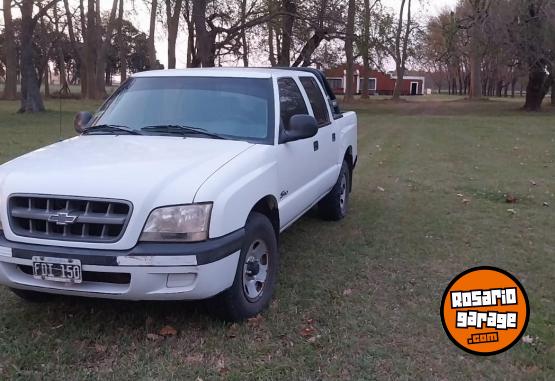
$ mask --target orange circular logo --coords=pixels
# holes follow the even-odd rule
[[[518,280],[514,276],[503,270],[494,267],[484,266],[470,269],[460,274],[451,281],[443,295],[441,306],[441,317],[443,326],[449,338],[460,348],[470,353],[480,355],[493,355],[506,351],[520,340],[526,329],[530,315],[528,298],[524,289]]]

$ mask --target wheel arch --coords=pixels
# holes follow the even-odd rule
[[[266,216],[270,221],[274,229],[276,235],[276,239],[279,239],[280,226],[279,209],[277,199],[272,195],[267,195],[259,200],[256,204],[252,207],[251,212],[257,212],[262,214]]]
[[[349,146],[346,150],[344,155],[343,160],[347,163],[349,171],[349,192],[353,191],[352,190],[352,182],[354,166],[355,164],[353,154],[353,150],[352,146]]]

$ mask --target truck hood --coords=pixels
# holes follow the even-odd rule
[[[0,167],[0,184],[3,198],[13,193],[26,193],[111,198],[128,200],[134,203],[151,202],[160,194],[179,183],[178,198],[180,203],[192,202],[196,192],[204,181],[226,163],[253,145],[247,142],[215,139],[151,136],[128,136],[103,135],[77,137],[31,152]]]

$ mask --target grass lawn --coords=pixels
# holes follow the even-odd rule
[[[555,379],[555,112],[548,110],[535,116],[518,111],[518,102],[488,101],[473,106],[463,101],[431,97],[398,104],[377,100],[352,104],[359,114],[359,156],[349,217],[340,223],[326,223],[309,214],[282,235],[279,289],[271,307],[262,317],[240,325],[223,323],[207,315],[201,303],[135,303],[64,299],[49,304],[31,305],[16,298],[6,289],[0,289],[0,379],[198,379],[266,380],[403,379]],[[439,315],[440,298],[449,281],[465,269],[479,265],[496,265],[518,276],[530,298],[531,317],[527,332],[533,343],[520,343],[507,352],[490,358],[470,355],[453,346],[443,331]],[[59,138],[57,112],[49,112],[41,116],[15,115],[16,103],[0,102],[0,163]],[[74,111],[95,108],[75,101],[64,104],[62,136],[72,136],[71,121]],[[150,339],[166,324],[176,328],[178,335],[160,340]],[[505,203],[504,193],[512,193],[521,200],[514,206]],[[47,106],[56,110],[56,101]]]

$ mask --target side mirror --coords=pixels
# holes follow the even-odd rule
[[[297,114],[292,116],[289,122],[289,130],[282,129],[280,133],[280,143],[285,143],[298,140],[305,139],[312,137],[316,135],[318,131],[318,125],[316,120],[313,116],[301,114]]]
[[[93,118],[93,114],[89,112],[83,111],[77,113],[74,119],[74,128],[77,133],[81,134],[86,128],[88,124],[91,120]]]

